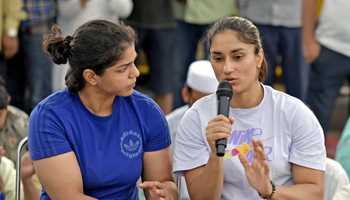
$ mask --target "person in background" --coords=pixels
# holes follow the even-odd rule
[[[176,130],[179,124],[181,119],[185,113],[192,105],[196,101],[200,98],[215,92],[217,88],[218,83],[211,65],[209,61],[205,60],[200,60],[192,62],[189,68],[187,75],[186,83],[182,89],[181,93],[183,101],[187,104],[183,106],[166,115],[166,117],[169,127],[172,140],[173,142],[176,135]]]
[[[213,199],[234,200],[249,199],[270,199],[319,200],[323,198],[324,188],[324,176],[326,155],[323,131],[317,119],[309,108],[300,100],[263,84],[266,73],[267,67],[264,57],[264,51],[258,29],[251,21],[240,17],[226,17],[217,21],[209,30],[207,35],[210,54],[210,60],[218,81],[227,81],[233,89],[233,96],[230,102],[229,117],[217,114],[217,96],[212,94],[202,98],[195,102],[183,117],[177,130],[174,153],[174,173],[184,174],[191,200]],[[216,153],[215,141],[223,138],[227,140],[227,146],[225,156],[219,158]]]
[[[333,199],[331,200],[346,200],[350,199],[350,184],[347,185],[342,187],[342,189],[340,190],[335,194]]]
[[[28,115],[23,111],[13,106],[9,105],[10,100],[11,98],[6,89],[4,81],[0,77],[0,146],[2,146],[6,152],[6,157],[10,159],[16,164],[17,152],[17,147],[19,143],[23,138],[27,136],[28,124]]]
[[[269,68],[265,84],[272,85],[275,83],[275,70],[277,65],[282,66],[282,81],[285,87],[285,92],[304,101],[306,95],[308,80],[309,67],[304,60],[303,56],[302,37],[302,18],[303,0],[267,0],[263,1],[259,0],[237,0],[238,2],[240,16],[248,18],[255,24],[256,24],[261,34],[266,58]]]
[[[344,186],[349,184],[349,179],[344,169],[341,165],[341,164],[334,160],[330,158],[327,158],[326,161],[325,182],[324,189],[325,187],[324,200],[332,200],[336,193],[338,193]]]
[[[344,81],[348,79],[350,74],[350,27],[346,19],[350,17],[349,8],[350,10],[350,1],[344,0],[334,1],[328,0],[324,0],[320,17],[317,17],[317,0],[304,0],[304,24],[303,28],[304,54],[305,59],[311,64],[309,81],[309,85],[306,102],[319,120],[326,135],[329,130],[330,120],[337,96]]]
[[[2,147],[0,145],[0,200],[15,200],[15,195],[16,191],[15,189],[16,181],[15,183],[16,177],[16,170],[15,170],[13,162],[5,156],[6,153]]]
[[[72,34],[77,27],[86,22],[90,20],[97,19],[105,19],[114,22],[118,22],[120,18],[125,18],[130,15],[133,5],[132,0],[67,0],[63,1],[58,1],[59,17],[58,15],[57,22],[61,29],[64,34]],[[69,67],[67,63],[66,65],[60,65],[60,67],[53,67],[53,90],[56,91],[65,87],[65,82],[64,77]]]
[[[18,51],[19,47],[18,34],[18,30],[20,22],[25,16],[21,10],[22,6],[22,0],[1,0],[0,3],[0,54],[1,52],[0,59],[0,76],[6,79],[7,72],[7,68],[5,60],[12,58]]]
[[[350,118],[349,118],[341,134],[341,136],[336,148],[336,158],[335,158],[342,166],[345,170],[347,174],[348,177],[350,178],[350,135]]]
[[[37,103],[49,95],[52,91],[52,70],[53,64],[45,55],[42,50],[42,44],[43,36],[48,33],[52,24],[56,23],[58,12],[58,8],[57,6],[59,1],[55,0],[22,0],[23,4],[23,10],[28,17],[22,21],[19,34],[20,42],[20,57],[15,59],[19,59],[22,61],[16,64],[20,66],[11,66],[12,70],[17,72],[14,72],[11,78],[13,80],[9,86],[11,95],[19,101],[18,98],[24,99],[24,111],[30,113],[31,111]],[[22,89],[25,87],[24,94],[18,94]],[[21,73],[23,75],[23,79],[17,80]]]
[[[195,61],[199,51],[204,55],[199,59],[208,59],[207,45],[205,43],[205,34],[209,26],[222,17],[235,15],[239,14],[236,8],[236,0],[220,0],[220,4],[212,0],[173,0],[173,6],[176,19],[175,43],[174,60],[176,89],[174,103],[175,108],[182,106],[186,102],[182,102],[181,89],[185,82],[188,69],[191,63]],[[204,47],[204,52],[198,50],[200,46]]]
[[[205,60],[198,60],[200,61],[195,61],[190,65],[188,70],[186,82],[182,90],[182,97],[186,105],[179,108],[168,114],[166,117],[169,127],[172,141],[175,141],[176,134],[176,130],[182,118],[185,113],[192,105],[195,102],[199,99],[216,91],[218,84],[215,74],[209,61]],[[184,200],[190,200],[185,180],[183,177],[177,176],[177,181],[181,181],[180,188],[179,199]],[[174,149],[174,145],[172,145],[172,149]]]
[[[133,10],[129,17],[126,19],[126,23],[132,26],[136,30],[138,37],[136,47],[139,54],[143,51],[145,53],[147,62],[150,68],[150,88],[154,95],[154,99],[164,112],[166,114],[172,111],[173,105],[174,88],[175,82],[174,75],[175,77],[173,53],[175,45],[175,19],[173,13],[171,0],[133,0]]]
[[[133,89],[139,76],[139,72],[134,63],[137,56],[135,49],[135,43],[136,35],[131,27],[104,20],[92,20],[78,27],[72,36],[63,37],[58,26],[52,27],[52,33],[47,36],[43,43],[44,49],[56,64],[64,64],[68,62],[70,67],[66,75],[66,81],[67,89],[57,91],[39,103],[30,115],[28,140],[30,156],[33,161],[35,170],[44,189],[41,195],[40,200],[57,199],[91,200],[96,199],[127,199],[134,200],[138,199],[137,180],[141,177],[143,182],[138,186],[144,189],[148,199],[156,199],[175,200],[177,196],[177,190],[171,174],[170,137],[166,120],[159,107],[148,97]]]

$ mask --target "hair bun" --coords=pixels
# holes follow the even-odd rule
[[[68,59],[69,58],[71,54],[70,49],[71,51],[71,46],[70,44],[73,39],[73,37],[71,36],[67,36],[65,39],[56,41],[49,44],[47,50],[51,56],[54,63],[55,62],[57,64],[63,64],[67,63]]]
[[[43,48],[51,57],[54,63],[59,64],[63,64],[67,63],[68,59],[71,55],[71,46],[70,44],[74,37],[70,36],[66,36],[64,39],[62,36],[62,32],[59,26],[57,25],[53,25],[51,29],[51,32],[45,36],[43,43]]]

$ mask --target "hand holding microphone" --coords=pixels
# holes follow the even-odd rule
[[[230,101],[232,97],[233,93],[231,86],[227,81],[221,81],[216,92],[218,101],[218,116],[217,116],[209,122],[206,130],[208,143],[209,143],[213,152],[216,152],[216,155],[220,157],[224,156],[225,152],[226,145],[227,139],[231,134],[233,120],[232,118],[228,118],[229,114]]]

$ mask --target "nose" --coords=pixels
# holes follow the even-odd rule
[[[133,62],[132,67],[130,73],[130,75],[132,78],[137,77],[135,78],[139,77],[140,73],[138,69],[134,63]]]
[[[231,74],[234,70],[235,67],[234,64],[235,66],[234,62],[231,61],[231,59],[226,59],[224,64],[223,71],[225,75],[227,75]]]

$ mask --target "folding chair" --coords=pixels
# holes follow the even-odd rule
[[[21,164],[22,150],[27,146],[28,138],[26,137],[22,139],[18,145],[17,150],[17,155],[16,172],[16,191],[15,198],[16,200],[20,200],[21,182]]]

